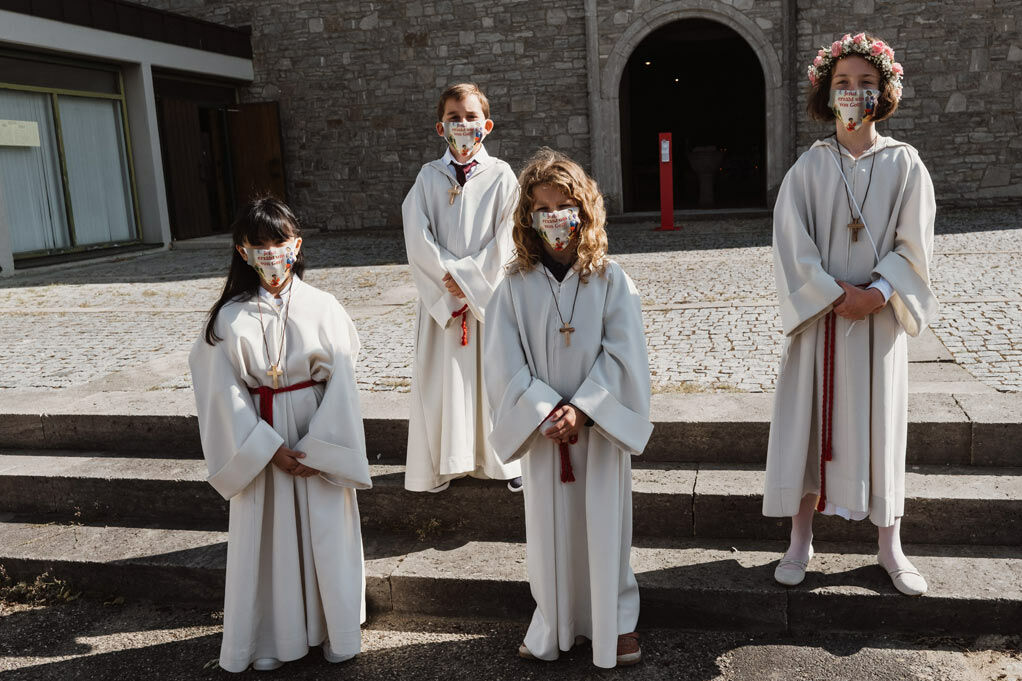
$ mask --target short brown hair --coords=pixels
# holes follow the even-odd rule
[[[879,85],[880,94],[878,99],[875,113],[871,119],[875,122],[883,121],[893,115],[898,107],[898,98],[895,93],[894,88],[881,69],[863,55],[851,53],[834,62],[830,70],[821,74],[814,85],[810,87],[807,93],[807,112],[812,119],[824,122],[831,122],[836,118],[830,103],[831,80],[834,68],[840,60],[853,56],[858,56],[864,59],[878,70],[880,80]],[[879,39],[866,33],[867,40],[872,42]]]
[[[437,107],[437,120],[442,122],[444,115],[447,100],[454,98],[457,101],[461,101],[470,96],[475,95],[479,100],[485,117],[489,119],[490,113],[490,106],[487,98],[480,88],[474,83],[460,83],[449,86],[445,89],[441,95]]]

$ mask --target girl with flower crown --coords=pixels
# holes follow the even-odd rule
[[[544,148],[530,162],[520,175],[521,194],[513,217],[514,260],[489,305],[485,340],[486,386],[494,415],[490,441],[502,462],[521,460],[525,497],[528,575],[536,609],[518,655],[529,659],[552,660],[578,642],[591,639],[593,664],[604,668],[637,663],[641,656],[636,629],[640,595],[629,561],[632,534],[631,457],[642,452],[653,430],[649,420],[650,378],[639,295],[621,266],[608,259],[603,199],[595,182],[568,157]]]
[[[903,69],[890,46],[871,34],[846,35],[820,50],[809,67],[808,111],[813,118],[835,125],[835,134],[818,141],[795,162],[781,185],[774,211],[774,261],[784,340],[769,441],[763,513],[772,517],[792,517],[791,544],[775,570],[775,579],[786,586],[801,583],[813,555],[813,516],[817,512],[858,521],[867,518],[878,528],[878,561],[899,591],[911,596],[926,592],[926,581],[901,549],[900,524],[904,513],[907,406],[907,335],[919,335],[934,318],[938,305],[929,283],[935,204],[931,179],[914,147],[876,132],[875,124],[894,114],[901,98]]]

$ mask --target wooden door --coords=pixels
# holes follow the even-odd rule
[[[259,102],[234,105],[228,108],[228,121],[236,205],[238,209],[257,195],[271,195],[282,200],[287,201],[278,102]]]
[[[173,238],[178,240],[206,236],[213,232],[211,213],[204,158],[198,105],[190,101],[163,97],[160,101],[160,128],[169,213]]]

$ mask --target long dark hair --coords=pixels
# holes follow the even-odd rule
[[[260,283],[259,275],[238,253],[236,246],[268,244],[274,244],[301,237],[300,225],[295,215],[285,203],[272,197],[262,197],[253,200],[241,210],[232,225],[232,244],[230,265],[224,288],[218,300],[212,307],[207,316],[204,338],[211,346],[222,340],[215,332],[215,325],[218,313],[225,304],[241,296],[250,297],[257,294]],[[299,252],[292,268],[292,274],[301,277],[305,269],[304,247]]]

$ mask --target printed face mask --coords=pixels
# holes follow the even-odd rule
[[[533,227],[551,247],[558,251],[566,249],[570,241],[577,233],[580,225],[579,208],[573,207],[553,212],[532,212]]]
[[[848,130],[853,132],[861,128],[863,124],[874,117],[880,92],[874,89],[865,89],[863,90],[831,90],[829,103],[840,124]]]
[[[476,153],[486,134],[485,121],[461,121],[453,122],[449,121],[443,123],[444,137],[453,152],[460,154],[464,157]]]
[[[250,248],[244,248],[248,264],[256,270],[263,282],[272,287],[278,286],[287,280],[291,273],[293,265],[296,261],[298,253],[298,244],[294,239],[282,246],[264,249]]]

